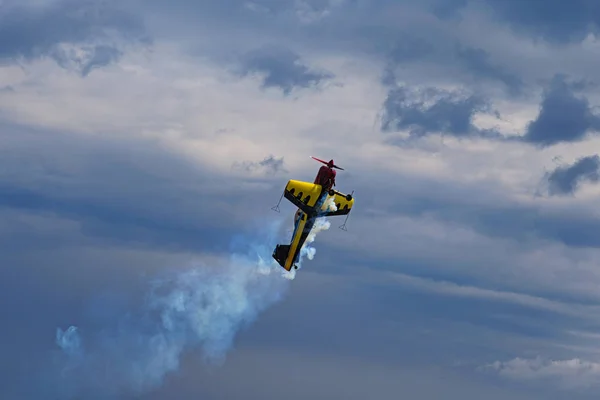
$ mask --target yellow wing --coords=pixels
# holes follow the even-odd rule
[[[311,214],[319,198],[322,189],[321,185],[297,180],[289,180],[284,191],[284,196],[297,207],[307,214]],[[354,199],[352,195],[348,195],[335,191],[334,195],[328,197],[332,197],[337,211],[328,211],[319,215],[326,216],[330,216],[345,215],[349,214],[354,204]],[[329,198],[325,201],[329,202]]]
[[[284,196],[291,202],[307,214],[310,214],[318,199],[321,192],[321,185],[297,180],[289,180],[285,188]]]
[[[336,191],[333,196],[333,201],[336,207],[336,211],[327,211],[323,216],[329,216],[346,215],[350,213],[354,204],[354,197],[351,195],[347,195]],[[327,203],[329,200],[327,198]]]

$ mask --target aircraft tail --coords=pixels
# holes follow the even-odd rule
[[[285,262],[288,256],[290,249],[291,245],[277,245],[273,252],[272,256],[281,266],[285,268]]]

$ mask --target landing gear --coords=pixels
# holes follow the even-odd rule
[[[333,189],[329,189],[328,192],[329,196],[335,196],[336,194],[340,195],[344,195],[342,193],[338,192],[337,191]],[[351,201],[352,199],[352,194],[347,194],[344,196],[347,201]]]
[[[272,210],[278,212],[279,214],[280,210],[279,206],[284,196],[285,192],[285,191],[283,192],[281,196],[278,203],[273,207],[271,208]]]

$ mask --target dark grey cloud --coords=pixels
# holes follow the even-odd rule
[[[344,255],[325,250],[329,253],[326,258],[319,256],[303,273],[303,277],[294,282],[298,290],[303,290],[307,279],[321,280],[310,276],[319,270],[325,273],[324,278],[330,281],[331,293],[315,292],[311,298],[305,298],[301,304],[289,304],[300,312],[304,306],[320,310],[314,314],[304,316],[303,323],[314,324],[315,328],[309,332],[304,332],[296,327],[281,323],[277,332],[252,332],[247,338],[262,344],[284,348],[290,341],[310,352],[334,355],[341,350],[345,354],[365,360],[407,365],[420,363],[449,364],[461,357],[487,359],[490,353],[509,351],[511,346],[492,346],[493,339],[482,337],[478,334],[467,334],[480,345],[486,347],[487,356],[472,350],[467,343],[454,342],[455,347],[448,347],[447,338],[443,339],[442,326],[450,327],[465,324],[492,332],[530,338],[534,340],[542,338],[564,338],[564,332],[552,328],[553,321],[561,321],[566,325],[579,326],[590,322],[585,318],[575,318],[550,310],[513,301],[510,296],[520,296],[515,292],[511,293],[486,289],[482,286],[470,286],[457,283],[461,278],[442,281],[428,278],[409,278],[431,285],[427,290],[417,284],[404,284],[395,279],[395,275],[380,270],[378,265],[366,266],[365,274],[357,274],[355,268],[363,259],[352,260]],[[354,310],[350,315],[338,315],[345,323],[357,324],[353,328],[355,336],[369,338],[359,348],[352,341],[353,335],[340,335],[334,349],[329,342],[319,340],[332,328],[319,321],[343,305]],[[368,329],[383,323],[380,318],[385,315],[398,323],[411,321],[411,329],[395,332],[404,338],[392,349],[379,342],[386,340],[384,331]],[[427,344],[416,340],[417,332],[429,330]],[[579,305],[562,304],[564,310]],[[329,262],[337,258],[339,266]],[[419,346],[431,346],[427,352]],[[450,288],[457,289],[451,293],[443,289]],[[399,256],[404,264],[410,261]],[[275,315],[284,311],[272,310]],[[498,316],[511,315],[504,319]],[[477,299],[477,304],[473,304],[473,299]]]
[[[68,60],[80,65],[80,71],[85,76],[95,67],[105,65],[119,58],[121,53],[114,41],[117,37],[131,43],[148,42],[143,23],[140,17],[117,7],[115,2],[110,2],[61,0],[44,5],[18,4],[8,4],[0,15],[0,60],[12,62],[22,60],[31,60],[42,57],[54,57],[61,65],[66,66]],[[86,60],[78,60],[78,56],[72,54],[68,48],[64,49],[60,45],[71,45],[82,46],[88,50]]]
[[[148,3],[152,13],[163,13],[165,24],[171,27],[165,34],[177,39],[194,42],[188,38],[196,32],[205,36],[215,31],[228,30],[219,43],[202,45],[210,52],[231,54],[222,48],[235,48],[238,53],[273,36],[279,44],[299,43],[306,49],[370,57],[388,63],[388,70],[394,70],[405,81],[438,82],[453,85],[459,83],[488,95],[499,87],[512,96],[522,96],[529,99],[539,77],[558,72],[589,69],[588,67],[559,62],[540,65],[541,61],[536,55],[531,55],[531,64],[522,56],[523,48],[514,39],[499,31],[485,38],[473,39],[477,32],[476,26],[486,26],[490,29],[497,29],[495,24],[486,24],[490,17],[508,23],[511,14],[505,10],[513,10],[517,19],[520,14],[516,11],[543,8],[539,23],[546,23],[544,13],[551,13],[563,6],[553,1],[546,10],[543,2],[534,1],[535,5],[489,0],[478,2],[466,0],[428,0],[423,2],[378,0],[372,2],[346,1],[334,6],[325,1],[309,6],[318,12],[326,9],[330,12],[323,18],[307,23],[301,22],[299,2],[283,1],[276,4],[270,1],[245,2],[240,0],[195,3],[188,0],[176,0],[166,8],[161,2],[155,1]],[[267,71],[272,69],[255,61],[255,71],[265,71],[265,87],[294,87]],[[468,23],[458,26],[461,11],[465,6],[486,9],[488,13],[468,14]],[[178,21],[202,20],[202,25],[195,30],[188,25],[182,26]],[[559,31],[563,26],[561,21],[549,19],[548,23]],[[437,19],[431,15],[452,15],[453,20]],[[574,51],[578,58],[585,50]],[[312,83],[317,83],[318,79],[313,75]],[[291,75],[305,75],[299,71]],[[280,66],[280,70],[290,70]]]
[[[541,103],[539,113],[536,119],[528,124],[523,140],[527,142],[543,146],[548,146],[563,142],[573,142],[583,140],[589,132],[600,130],[600,116],[595,113],[585,96],[576,97],[575,90],[579,89],[585,84],[581,82],[569,83],[564,75],[556,75],[553,79],[544,93],[544,97]]]
[[[584,140],[588,134],[600,130],[600,117],[584,95],[577,95],[577,92],[582,92],[596,86],[584,80],[571,80],[562,74],[555,75],[544,91],[538,115],[527,126],[525,133],[508,136],[503,135],[492,129],[480,129],[473,125],[473,116],[478,113],[492,114],[499,118],[500,114],[491,107],[491,100],[476,92],[462,91],[449,91],[429,87],[422,89],[396,85],[396,77],[393,71],[387,70],[383,78],[383,83],[391,87],[383,106],[381,130],[387,132],[408,129],[412,137],[418,137],[430,134],[446,134],[458,137],[485,137],[496,140],[519,141],[545,147],[565,142],[576,142]],[[470,53],[472,58],[484,57],[483,53]],[[483,64],[478,66],[484,71]]]
[[[249,52],[240,58],[241,68],[239,73],[242,77],[256,73],[261,74],[263,82],[262,84],[263,88],[280,88],[285,95],[289,95],[295,88],[308,88],[316,86],[322,82],[332,79],[334,76],[330,72],[313,70],[302,63],[300,56],[288,49],[277,46],[268,46]]]
[[[265,221],[261,210],[267,210],[280,195],[281,183],[270,190],[268,178],[252,180],[261,183],[261,190],[241,189],[245,180],[232,178],[184,162],[152,144],[123,139],[113,142],[55,133],[51,136],[4,125],[0,131],[0,275],[0,290],[10,301],[0,303],[0,318],[6,325],[0,345],[0,373],[8,384],[0,385],[0,397],[25,398],[15,387],[28,388],[49,397],[42,388],[31,385],[28,366],[37,366],[41,352],[56,348],[55,329],[78,325],[85,351],[115,367],[97,376],[103,390],[119,390],[132,368],[173,362],[173,358],[159,359],[166,347],[175,341],[163,341],[154,318],[145,319],[143,304],[149,278],[139,278],[152,269],[181,269],[182,260],[150,253],[143,257],[115,256],[115,247],[191,253],[239,248],[240,240],[230,240],[234,232],[243,231],[242,239],[255,234],[268,259],[269,241],[258,235],[248,216],[259,226]],[[426,373],[418,385],[390,375],[374,384],[360,377],[374,366],[360,363],[351,368],[337,357],[348,356],[414,364],[448,365],[458,357],[505,359],[514,356],[519,339],[506,344],[506,334],[532,339],[526,349],[544,349],[535,338],[559,339],[555,326],[579,326],[571,320],[487,300],[474,301],[402,290],[390,283],[385,287],[358,280],[340,289],[334,285],[352,273],[350,264],[362,261],[373,270],[391,265],[419,271],[423,266],[413,257],[398,253],[391,261],[330,233],[322,241],[317,238],[318,254],[310,265],[314,271],[341,273],[329,280],[312,280],[305,274],[295,281],[295,296],[280,308],[272,310],[256,329],[249,329],[247,345],[275,345],[296,354],[326,353],[338,361],[333,367],[315,370],[323,361],[300,362],[296,356],[265,360],[254,355],[213,375],[186,369],[187,386],[177,377],[170,377],[155,398],[207,395],[222,399],[223,394],[274,397],[287,392],[290,384],[243,375],[250,365],[263,378],[278,364],[294,372],[289,379],[314,379],[295,397],[330,398],[347,389],[348,376],[356,377],[350,389],[356,397],[391,396],[399,392],[418,398],[439,398],[444,388],[458,398],[481,397],[518,398],[511,393],[492,394],[489,385],[474,393],[461,385],[432,387]],[[380,184],[366,171],[357,192],[376,193],[382,186],[392,189],[383,198],[396,204],[386,207],[381,196],[363,197],[349,224],[370,219],[369,209],[405,216],[420,216],[471,228],[491,238],[521,241],[523,246],[540,244],[536,239],[550,239],[572,246],[600,246],[597,237],[600,223],[579,210],[549,210],[542,204],[534,205],[508,200],[500,188],[426,180],[411,183],[396,176]],[[387,28],[376,20],[401,1],[347,2],[349,9],[301,28],[292,1],[237,1],[195,2],[176,0],[158,7],[190,19],[172,18],[172,23],[189,28],[238,22],[243,26],[265,27],[296,37],[343,43],[350,48],[385,50],[394,64],[435,59],[436,41],[409,33],[397,35],[399,21],[390,13]],[[484,97],[477,94],[441,91],[433,87],[419,93],[407,87],[391,88],[386,107],[385,130],[407,129],[415,137],[440,132],[460,137],[497,135],[473,126],[474,113],[493,112]],[[243,75],[262,73],[264,86],[290,91],[297,87],[309,87],[333,78],[306,67],[294,53],[268,48],[246,54]],[[49,43],[76,43],[89,50],[85,59],[77,59],[54,44],[27,52],[26,46],[9,53],[30,59],[46,52],[68,67],[75,64],[84,76],[95,66],[107,65],[123,52],[117,46],[93,43],[93,36],[77,25],[71,32],[86,33],[77,40],[48,31]],[[480,49],[466,46],[458,54],[464,69],[475,78],[500,81],[511,88],[519,77],[492,60],[493,48]],[[492,264],[500,270],[509,269],[511,259],[488,260],[467,246],[458,260],[435,260],[437,264]],[[277,172],[284,160],[269,156],[262,161],[243,161],[237,167]],[[79,370],[72,375],[80,395],[89,399],[90,375]],[[372,226],[373,230],[354,230],[359,239],[390,233]],[[435,13],[451,15],[450,2],[438,2]],[[191,291],[173,292],[178,299],[200,299]],[[203,284],[205,276],[194,277],[183,288]],[[469,279],[469,270],[460,276],[445,272],[453,281]],[[323,1],[309,6],[318,12],[328,7]],[[327,251],[326,241],[345,248]],[[569,85],[571,95],[586,85]],[[334,343],[322,339],[340,331]],[[232,386],[231,376],[246,376]],[[126,330],[142,320],[142,329]],[[99,246],[94,253],[82,253],[91,246]],[[95,20],[90,29],[104,30]],[[197,311],[197,302],[183,302]],[[138,347],[119,347],[135,341]],[[218,35],[224,42],[232,36]],[[343,221],[332,221],[333,229]]]
[[[391,59],[395,65],[412,61],[414,70],[407,68],[403,72],[424,78],[470,81],[468,77],[500,82],[508,88],[511,94],[524,94],[522,84],[534,85],[536,76],[559,72],[561,68],[581,69],[565,63],[548,63],[541,68],[531,66],[520,56],[522,47],[504,34],[497,32],[487,38],[472,39],[477,33],[476,25],[496,30],[495,24],[488,24],[489,19],[512,25],[528,35],[548,31],[548,39],[564,36],[564,32],[576,27],[586,31],[585,18],[592,18],[598,7],[590,1],[582,0],[567,4],[553,0],[547,3],[539,0],[528,2],[493,0],[476,1],[464,0],[429,0],[418,2],[407,0],[394,1],[380,0],[369,2],[359,1],[329,2],[325,1],[309,2],[285,1],[277,2],[256,0],[252,2],[239,0],[195,2],[188,0],[175,0],[167,6],[162,2],[154,0],[142,3],[149,12],[162,15],[166,25],[173,27],[166,34],[187,41],[195,30],[203,35],[222,29],[228,31],[214,47],[236,47],[246,49],[254,42],[263,42],[266,37],[274,37],[281,43],[290,42],[301,43],[306,48],[365,55],[381,60]],[[330,11],[326,16],[311,23],[304,23],[299,16],[306,3],[318,13],[324,10]],[[468,15],[468,23],[459,26],[456,18],[466,6],[487,12]],[[456,42],[463,43],[462,59],[453,49]],[[181,24],[181,21],[202,21],[202,25],[193,29],[191,24]],[[431,15],[452,16],[453,20],[437,19]],[[539,65],[539,59],[533,54],[531,62]],[[565,15],[572,18],[566,23]]]
[[[236,161],[233,165],[233,168],[243,170],[249,172],[253,172],[258,170],[262,171],[266,174],[276,174],[280,172],[285,173],[289,172],[284,168],[284,157],[279,158],[275,158],[273,155],[269,155],[259,162],[246,160],[241,162]]]
[[[375,193],[382,187],[388,187],[385,200],[375,197],[360,196],[361,207],[355,210],[349,220],[348,226],[351,231],[362,214],[365,218],[374,217],[382,213],[413,218],[423,218],[468,228],[488,238],[514,240],[534,246],[539,246],[542,241],[557,242],[573,248],[600,248],[600,236],[596,235],[600,227],[600,218],[592,215],[581,207],[555,207],[541,200],[537,202],[523,202],[510,198],[503,187],[496,182],[463,183],[423,177],[413,178],[395,175],[393,179],[387,176],[379,178],[355,177],[352,186],[362,193]],[[369,253],[367,257],[377,257],[377,254]],[[342,224],[339,219],[331,224]],[[357,231],[356,235],[362,235],[363,231]]]
[[[242,211],[232,212],[231,205],[221,202],[221,189],[217,189],[225,177],[193,165],[149,142],[120,138],[117,142],[110,139],[91,139],[69,133],[41,131],[4,124],[0,133],[4,145],[0,152],[0,208],[24,210],[41,215],[55,215],[78,222],[85,234],[114,244],[208,251],[227,251],[227,238],[234,232],[250,228],[246,223],[251,222]],[[266,211],[271,199],[277,197],[278,189],[271,191],[247,189],[244,200],[237,196],[238,201],[249,202],[250,209],[263,206]],[[236,182],[231,181],[230,187],[232,192]],[[39,156],[43,147],[43,157]]]
[[[393,271],[475,287],[514,292],[552,299],[576,306],[586,305],[598,306],[598,297],[595,288],[598,275],[594,267],[600,243],[597,232],[600,228],[600,220],[583,207],[575,205],[558,207],[552,202],[515,200],[505,193],[502,185],[495,182],[462,184],[456,181],[388,176],[382,170],[381,177],[369,182],[362,178],[353,185],[361,193],[381,193],[381,188],[386,187],[385,196],[357,196],[360,207],[355,208],[348,222],[348,233],[337,230],[343,219],[331,219],[332,229],[318,238],[317,257],[312,264],[329,273],[344,276],[352,270],[351,265],[363,265],[365,277],[379,270]],[[498,330],[509,330],[534,335],[554,335],[556,331],[549,322],[557,319],[552,312],[544,316],[530,307],[530,314],[504,310],[494,313],[503,320],[481,320],[482,324]],[[590,309],[589,314],[593,321],[578,322],[569,317],[564,319],[564,326],[595,330],[600,328],[596,309]],[[449,305],[447,317],[458,320],[463,317],[453,314]],[[495,308],[482,302],[481,306],[487,310]],[[475,317],[469,314],[468,321],[474,323]],[[455,308],[459,315],[464,304]],[[556,337],[559,342],[570,338]],[[499,300],[493,294],[489,301]]]
[[[596,155],[580,158],[571,165],[561,166],[558,167],[546,176],[549,186],[548,190],[550,195],[557,195],[574,194],[580,184],[586,181],[594,183],[600,181],[600,157]]]
[[[308,276],[302,280],[296,280],[293,291],[283,306],[274,308],[239,341],[239,352],[220,370],[208,371],[191,358],[186,366],[186,372],[174,378],[149,398],[160,399],[179,389],[192,396],[201,393],[203,398],[230,397],[271,398],[287,392],[290,385],[297,385],[298,389],[289,393],[290,399],[325,399],[335,397],[343,392],[346,399],[382,398],[393,397],[400,392],[411,398],[426,400],[440,398],[450,399],[479,398],[552,399],[560,397],[538,393],[531,395],[509,388],[480,381],[476,375],[450,367],[455,353],[464,358],[476,357],[493,352],[485,341],[500,340],[501,345],[515,342],[503,335],[499,337],[478,324],[454,325],[449,318],[429,318],[429,310],[440,315],[448,298],[435,298],[389,287],[384,288],[354,283],[348,285],[344,279],[320,279]],[[272,380],[268,371],[278,365],[288,371],[288,379]],[[348,328],[337,335],[335,341],[323,340],[342,327]],[[244,372],[253,367],[257,374],[251,375]],[[233,386],[230,381],[231,376],[240,377]],[[485,305],[475,312],[485,313]],[[437,385],[429,384],[434,379]]]
[[[138,1],[138,5],[146,5],[146,9],[163,13],[167,11],[178,18],[201,18],[210,25],[226,24],[229,28],[232,24],[242,28],[259,28],[267,30],[278,27],[284,29],[301,26],[302,22],[297,12],[306,9],[321,12],[329,8],[328,1],[318,1],[272,0],[226,0],[222,1],[214,0],[199,2],[191,0],[174,0],[167,5],[161,0],[150,0],[148,1]],[[289,26],[278,26],[282,22],[289,24]]]
[[[568,246],[600,248],[600,239],[596,233],[600,227],[600,218],[592,217],[584,210],[578,211],[572,209],[558,210],[547,209],[542,205],[527,205],[516,202],[501,202],[497,201],[479,202],[451,200],[440,192],[438,197],[431,194],[416,197],[406,196],[398,201],[397,211],[405,215],[424,215],[434,216],[442,221],[446,221],[468,226],[489,237],[519,239],[526,241],[533,239],[546,239],[559,242]],[[465,196],[473,191],[464,191]]]
[[[571,41],[581,41],[590,33],[597,34],[600,22],[600,4],[593,0],[578,0],[565,2],[560,0],[535,0],[524,2],[516,0],[486,0],[496,15],[518,31],[539,37],[553,42],[564,43]]]
[[[482,136],[497,137],[497,132],[482,130],[473,125],[473,118],[476,113],[483,112],[488,113],[493,112],[486,100],[474,94],[442,90],[431,87],[423,90],[412,90],[405,86],[391,88],[384,103],[381,129],[386,132],[406,129],[410,131],[411,136],[418,137],[426,135],[439,133],[462,137]]]
[[[82,49],[85,53],[85,57],[78,56],[74,51],[64,50],[55,50],[52,54],[53,57],[59,65],[67,69],[74,69],[79,70],[82,76],[85,77],[89,75],[92,70],[107,66],[119,60],[124,53],[122,51],[115,47],[104,45],[95,45],[93,46],[86,46]]]
[[[436,0],[432,9],[439,17],[454,17],[466,7],[472,5],[484,9],[489,12],[490,17],[506,24],[520,34],[542,39],[557,44],[565,44],[583,40],[589,34],[598,34],[600,19],[600,6],[595,0],[576,0],[572,1],[552,0],[533,0],[529,1],[509,0],[486,0],[482,1],[468,0]]]
[[[521,93],[524,84],[521,78],[515,74],[508,71],[501,66],[494,64],[490,61],[490,53],[483,49],[465,46],[456,46],[456,53],[459,60],[463,65],[467,72],[472,74],[478,78],[501,81],[506,86],[510,94],[517,95]]]
[[[433,54],[435,50],[434,46],[426,40],[420,37],[414,35],[408,32],[398,32],[394,37],[394,41],[388,55],[390,62],[398,64],[420,60]]]
[[[464,40],[446,35],[440,31],[432,33],[421,32],[416,27],[411,31],[389,32],[387,36],[382,33],[381,38],[374,38],[374,43],[378,43],[379,51],[386,61],[383,84],[388,85],[396,81],[427,81],[427,76],[436,81],[445,81],[454,84],[458,83],[479,93],[490,93],[498,85],[507,94],[512,97],[522,96],[526,94],[525,90],[526,86],[525,81],[502,60],[493,61],[491,52],[495,51],[494,46],[488,46],[489,50],[464,44]]]
[[[469,0],[434,0],[433,4],[430,5],[430,9],[432,13],[440,18],[446,19],[451,18],[455,18],[459,17],[461,10],[469,4]]]

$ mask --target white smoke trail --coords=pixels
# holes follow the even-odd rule
[[[302,258],[305,257],[311,260],[314,258],[316,251],[315,247],[309,246],[315,241],[317,233],[330,229],[331,224],[325,217],[321,217],[316,220],[314,225],[305,242],[301,250],[299,260],[297,264],[299,269],[301,268]],[[333,197],[328,196],[321,208],[322,211],[336,211],[337,209]]]
[[[126,314],[111,330],[89,331],[84,327],[71,326],[65,330],[57,329],[56,342],[62,351],[59,356],[59,377],[53,380],[53,386],[60,382],[58,398],[93,398],[108,399],[130,394],[138,395],[160,386],[166,375],[177,370],[183,353],[189,350],[199,349],[207,362],[222,363],[233,344],[237,332],[252,323],[258,314],[281,299],[295,274],[286,272],[270,257],[277,240],[278,225],[274,225],[267,234],[252,243],[242,237],[245,252],[233,254],[227,262],[217,266],[197,265],[155,282],[139,315]],[[329,228],[329,222],[320,218],[306,243],[313,243],[316,233]],[[306,246],[302,251],[310,260],[314,255],[314,248]]]

